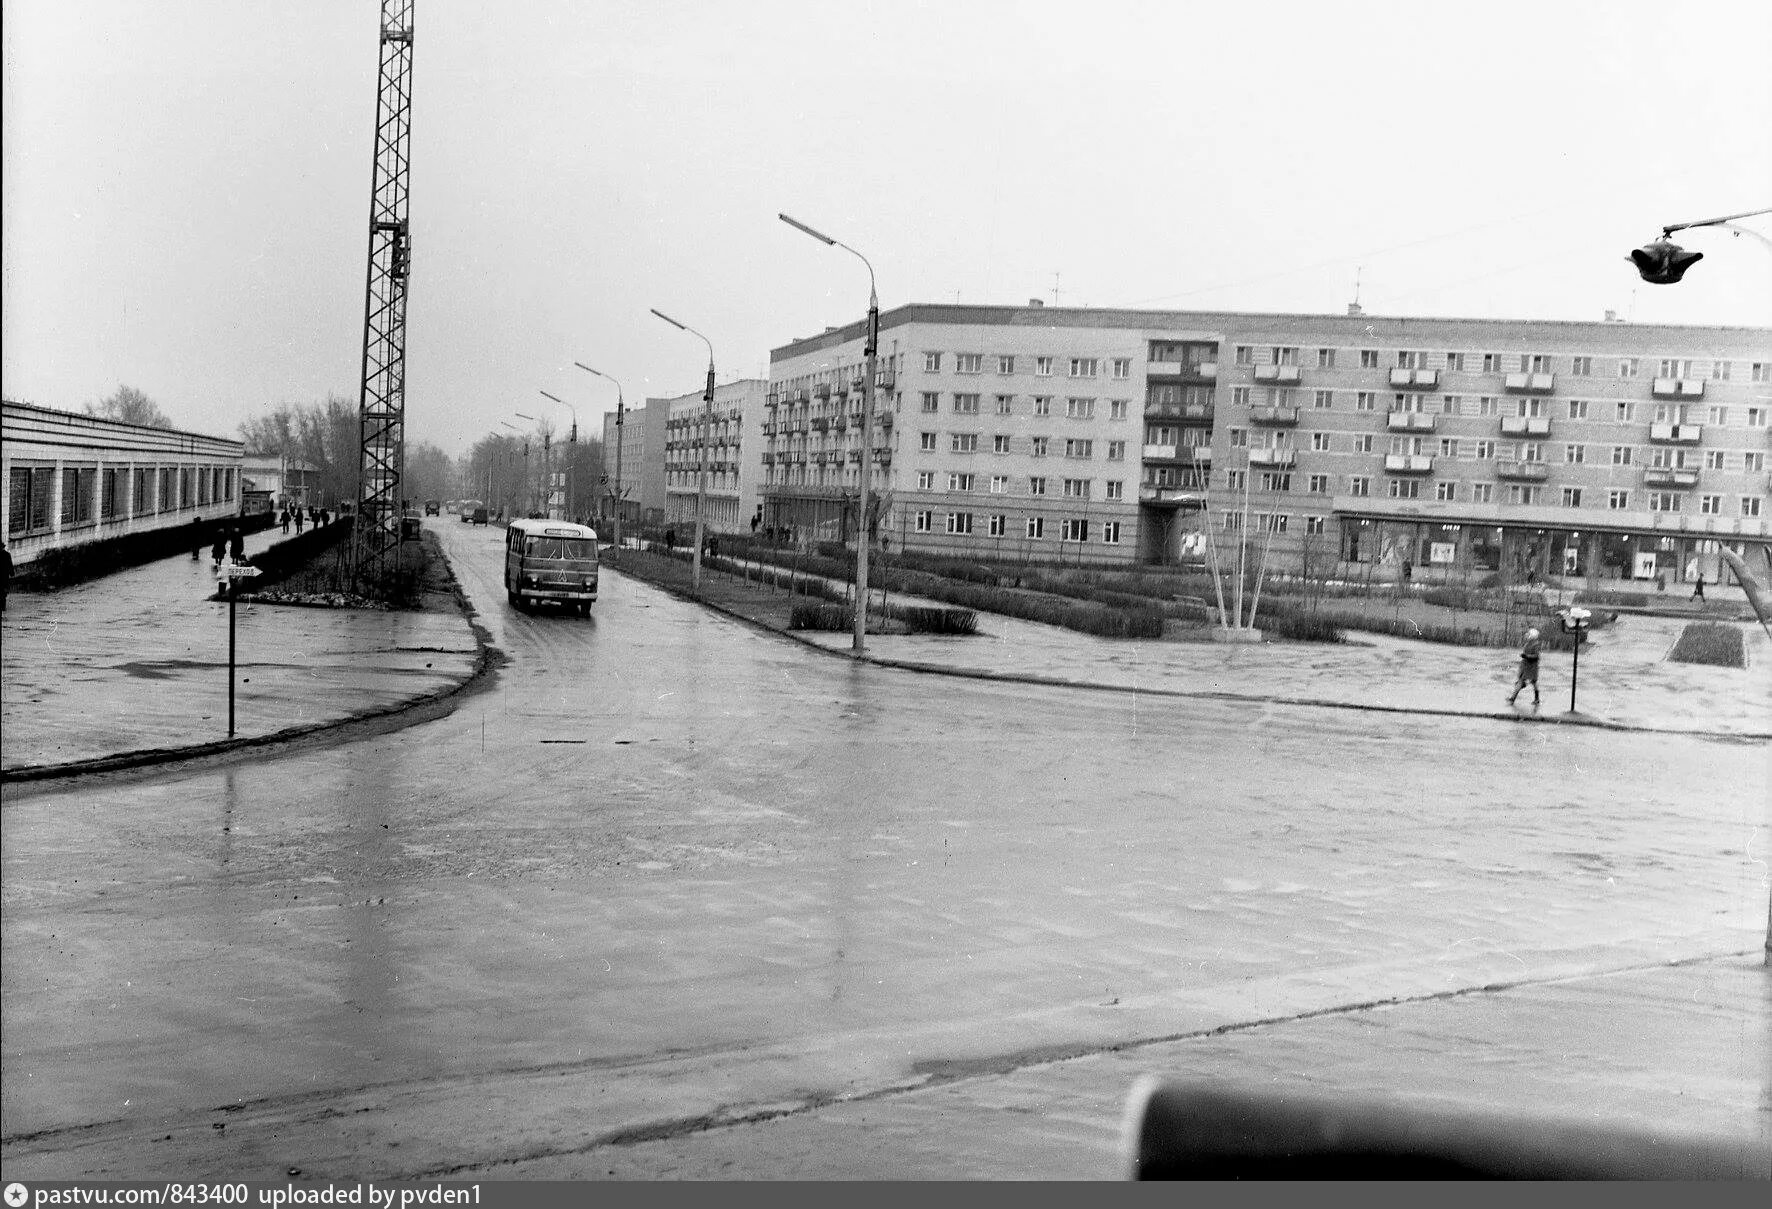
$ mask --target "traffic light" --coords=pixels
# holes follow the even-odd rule
[[[1703,257],[1703,253],[1686,251],[1664,237],[1631,252],[1628,258],[1635,266],[1644,281],[1655,284],[1677,284],[1689,268]]]

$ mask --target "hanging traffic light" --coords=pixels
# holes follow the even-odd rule
[[[1631,252],[1628,258],[1635,266],[1644,281],[1655,284],[1677,284],[1689,268],[1703,257],[1703,253],[1687,251],[1664,237]]]

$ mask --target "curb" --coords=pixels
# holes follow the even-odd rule
[[[1506,723],[1578,726],[1624,733],[1666,734],[1739,741],[1772,741],[1772,732],[1736,732],[1695,730],[1624,723],[1582,714],[1539,716],[1510,711],[1483,712],[1427,707],[1394,706],[1311,698],[1242,694],[1220,690],[1183,690],[1107,684],[1031,674],[953,668],[948,666],[835,650],[790,631],[776,628],[686,590],[658,582],[615,566],[619,573],[758,630],[833,657],[904,671],[990,682],[1013,683],[1177,699],[1214,700],[1415,716],[1484,719]]]

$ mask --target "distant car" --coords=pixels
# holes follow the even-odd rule
[[[471,523],[479,525],[486,525],[488,522],[488,511],[484,506],[473,508],[471,515]]]
[[[474,511],[484,507],[482,501],[471,499],[459,500],[459,515],[462,523],[472,523]],[[483,519],[480,523],[485,523]]]
[[[441,501],[432,499],[425,501],[423,507],[424,515],[429,516],[441,515]]]

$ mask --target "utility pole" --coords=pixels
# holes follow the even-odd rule
[[[360,593],[382,599],[392,591],[402,536],[400,488],[404,457],[404,399],[407,287],[410,252],[409,227],[410,133],[414,0],[382,0],[378,97],[374,144],[360,402],[360,468],[353,546],[354,577]]]

